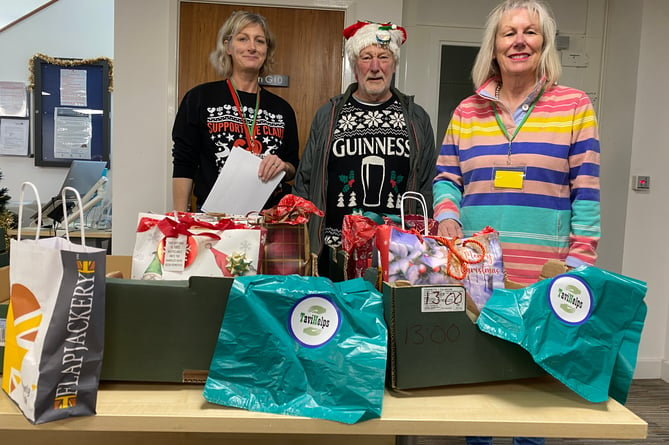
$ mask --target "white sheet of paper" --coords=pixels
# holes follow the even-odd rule
[[[285,174],[285,171],[265,183],[260,180],[258,173],[261,158],[239,147],[234,147],[231,152],[207,198],[202,206],[202,212],[222,213],[234,215],[245,215],[251,212],[259,212],[263,206]]]
[[[29,156],[29,119],[4,119],[0,118],[0,155],[6,155]]]

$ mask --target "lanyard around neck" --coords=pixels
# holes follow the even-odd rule
[[[539,92],[521,121],[516,128],[512,136],[510,136],[498,113],[497,105],[493,100],[493,107],[495,116],[499,127],[506,137],[508,141],[507,164],[510,164],[510,160],[512,145],[513,141],[533,110],[536,104],[543,93],[546,87],[543,87]]]
[[[260,98],[260,89],[258,89],[256,96],[256,103],[253,116],[253,120],[251,126],[247,121],[241,107],[239,96],[236,89],[233,84],[232,79],[228,79],[228,85],[239,114],[242,119],[244,123],[245,127],[246,138],[248,146],[248,150],[253,150],[254,148],[253,141],[255,133],[257,113],[258,113]]]

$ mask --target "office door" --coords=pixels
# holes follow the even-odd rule
[[[274,74],[289,75],[289,87],[266,87],[271,91],[287,100],[295,110],[297,119],[301,154],[304,148],[315,111],[331,97],[341,92],[344,15],[344,11],[267,7],[189,2],[181,2],[180,7],[179,34],[178,93],[179,102],[188,90],[197,84],[220,79],[209,63],[209,54],[215,47],[218,30],[232,11],[241,9],[262,14],[266,19],[277,40]]]

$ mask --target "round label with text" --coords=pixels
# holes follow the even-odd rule
[[[290,313],[289,327],[292,335],[300,344],[309,347],[318,347],[323,345],[332,339],[339,329],[340,323],[340,313],[338,308],[328,297],[321,295],[308,295],[297,302],[293,307]]]
[[[593,308],[593,295],[587,283],[579,277],[572,275],[566,274],[555,277],[550,284],[548,291],[548,297],[549,303],[553,312],[559,319],[568,324],[578,325],[583,323],[589,319]]]

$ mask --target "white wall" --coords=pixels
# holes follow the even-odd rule
[[[176,83],[176,30],[177,14],[176,1],[154,0],[114,0],[115,26],[114,38],[115,56],[115,90],[112,110],[113,182],[113,227],[112,250],[114,254],[127,255],[132,253],[138,213],[151,211],[162,213],[171,210],[171,184],[168,180],[171,176],[171,128],[175,113]]]
[[[0,81],[17,81],[29,83],[29,61],[37,52],[53,57],[90,59],[100,57],[114,58],[113,33],[114,11],[113,0],[61,0],[0,33],[0,53],[2,57],[0,64]],[[66,174],[67,168],[47,167],[34,167],[34,158],[0,156],[0,165],[3,175],[0,186],[7,187],[12,198],[11,206],[18,202],[21,182],[31,181],[38,187],[42,200],[48,200],[59,191]]]
[[[667,193],[669,189],[669,178],[666,173],[666,167],[669,163],[669,109],[666,105],[669,100],[669,93],[666,88],[666,74],[669,70],[669,54],[665,46],[669,36],[669,2],[662,0],[643,0],[641,36],[639,48],[637,90],[634,113],[627,114],[627,119],[633,121],[631,168],[632,175],[651,175],[651,190],[647,192],[631,192],[628,198],[623,269],[625,274],[648,282],[648,291],[646,299],[649,309],[640,349],[640,361],[637,374],[659,375],[669,382],[669,330],[669,302],[666,279],[669,268],[669,243],[665,242],[669,212]]]

